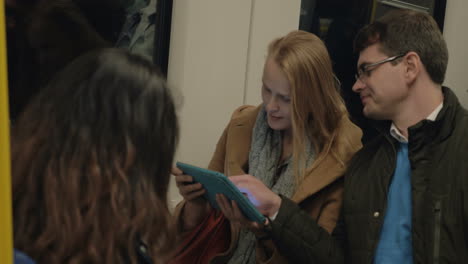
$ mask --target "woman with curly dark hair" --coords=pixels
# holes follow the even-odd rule
[[[178,126],[173,99],[167,87],[150,62],[124,51],[107,49],[82,55],[59,73],[25,110],[12,131],[12,167],[14,222],[14,247],[29,255],[38,263],[159,263],[165,261],[165,254],[172,247],[174,238],[167,202],[167,196],[170,172],[178,136]]]

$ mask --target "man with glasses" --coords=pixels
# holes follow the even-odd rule
[[[381,135],[368,144],[356,156],[346,179],[343,216],[347,237],[346,253],[357,263],[373,262],[380,263],[468,263],[468,165],[461,159],[468,154],[468,112],[461,107],[455,94],[448,88],[442,86],[445,76],[448,60],[448,53],[445,41],[435,22],[429,15],[410,11],[399,11],[388,15],[361,30],[355,41],[355,50],[359,52],[358,69],[353,90],[359,94],[363,104],[363,112],[366,117],[380,121],[378,127]]]
[[[243,182],[243,186],[256,201],[258,208],[270,208],[268,214],[277,216],[263,227],[265,232],[274,242],[280,253],[292,263],[468,263],[468,161],[468,112],[460,105],[456,96],[449,88],[442,86],[448,61],[448,53],[446,44],[436,23],[429,15],[407,10],[401,10],[390,13],[362,29],[356,38],[355,47],[359,55],[357,76],[353,90],[359,94],[364,106],[363,111],[365,116],[375,120],[380,135],[369,142],[355,156],[349,165],[345,180],[342,213],[332,236],[321,228],[292,202],[284,197],[280,197],[260,185],[249,187],[249,183]],[[258,225],[251,223],[250,228],[263,228]]]

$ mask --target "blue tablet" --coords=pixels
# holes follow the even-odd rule
[[[249,220],[261,223],[265,222],[265,218],[253,205],[224,174],[206,169],[183,163],[177,161],[176,166],[186,174],[192,176],[195,182],[201,183],[206,190],[204,196],[210,203],[213,208],[220,209],[216,201],[216,194],[223,194],[230,200],[234,200],[246,217]]]

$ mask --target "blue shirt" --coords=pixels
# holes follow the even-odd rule
[[[36,263],[32,260],[25,254],[20,251],[16,250],[14,250],[14,264],[32,264]]]
[[[378,244],[375,252],[374,263],[379,264],[396,263],[400,264],[413,263],[412,232],[412,207],[411,184],[411,169],[408,154],[408,143],[400,143],[399,149],[397,155],[397,164],[389,189],[387,200],[387,208]]]

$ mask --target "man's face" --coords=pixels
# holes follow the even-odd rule
[[[408,96],[408,89],[404,78],[405,74],[405,68],[399,59],[390,62],[386,62],[367,68],[363,66],[382,61],[390,57],[379,50],[380,44],[376,43],[363,50],[360,54],[358,62],[358,69],[366,69],[356,81],[353,87],[354,92],[359,93],[363,106],[363,112],[366,117],[378,120],[392,120],[397,113],[400,106]]]

